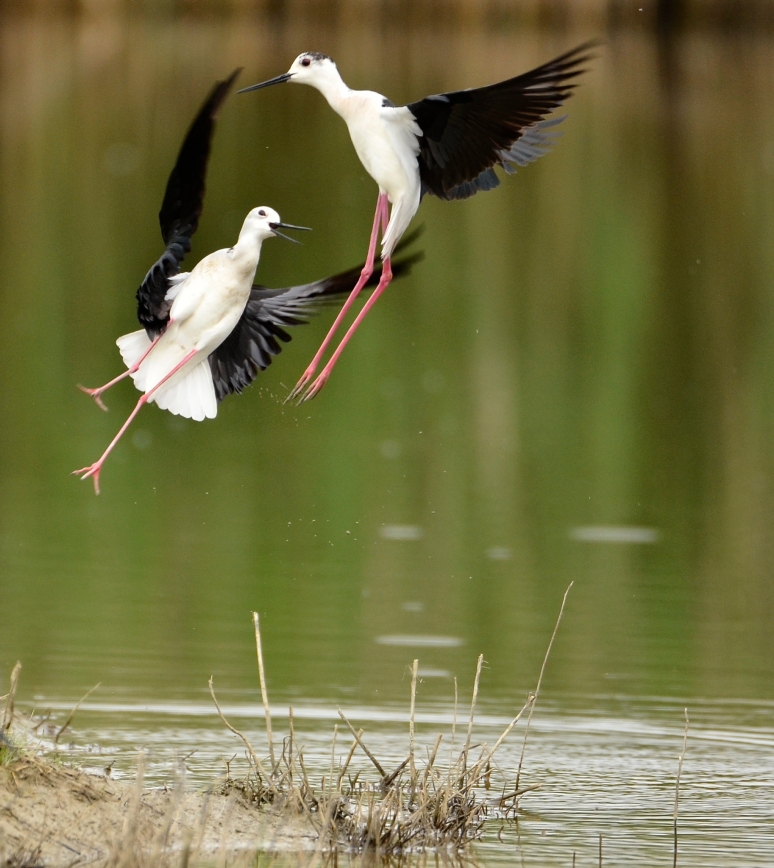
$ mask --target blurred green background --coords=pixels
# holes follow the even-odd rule
[[[545,685],[557,703],[601,708],[614,695],[765,699],[774,696],[774,450],[774,48],[764,3],[737,7],[635,3],[410,4],[350,3],[3,5],[0,20],[0,325],[0,672],[22,659],[21,697],[75,698],[99,680],[104,694],[136,699],[201,697],[211,673],[226,690],[255,692],[251,609],[261,611],[272,696],[406,703],[405,667],[416,655],[428,671],[422,696],[449,701],[453,674],[470,683],[478,653],[487,657],[483,694],[508,709],[534,684],[563,592],[575,582]],[[397,103],[516,75],[590,37],[608,40],[571,101],[554,151],[489,193],[462,203],[422,202],[426,259],[379,301],[318,400],[297,409],[281,402],[314,353],[332,317],[330,310],[294,333],[293,342],[248,392],[223,403],[217,420],[196,424],[147,407],[103,470],[101,496],[68,474],[98,457],[137,399],[126,382],[107,395],[110,414],[102,414],[75,384],[98,385],[122,370],[114,338],[136,328],[134,291],[161,248],[156,214],[182,136],[213,82],[243,65],[242,86],[282,73],[302,49],[331,53],[349,85],[382,91]],[[274,240],[265,246],[258,279],[274,287],[316,279],[362,260],[377,192],[354,155],[345,126],[312,88],[289,87],[229,98],[216,133],[204,214],[189,262],[232,243],[249,208],[269,204],[287,221],[313,227],[300,248]],[[455,642],[429,647],[405,637],[446,637]]]

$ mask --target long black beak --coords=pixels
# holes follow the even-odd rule
[[[311,227],[306,227],[280,222],[278,223],[269,223],[269,226],[275,235],[285,239],[294,243],[300,243],[299,241],[278,231],[278,228],[298,230],[311,231]]]
[[[244,93],[289,81],[292,77],[292,73],[285,73],[265,81],[239,90],[237,93]]]

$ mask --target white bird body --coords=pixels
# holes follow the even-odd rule
[[[168,326],[149,353],[151,342],[144,329],[119,337],[116,342],[137,389],[149,395],[147,400],[172,413],[199,421],[217,416],[217,403],[214,385],[207,359],[234,330],[247,304],[258,264],[263,240],[275,234],[270,224],[280,224],[280,217],[272,208],[255,208],[248,214],[236,245],[232,248],[215,251],[201,260],[191,272],[180,276],[166,296],[173,299]],[[186,359],[185,364],[170,377],[170,373]]]
[[[382,259],[388,258],[418,210],[421,196],[421,183],[417,158],[422,131],[406,106],[396,107],[383,95],[369,90],[352,90],[344,83],[333,60],[310,67],[301,66],[300,58],[292,65],[293,81],[312,85],[323,95],[331,107],[345,121],[358,158],[392,206],[389,223],[382,239]]]
[[[162,277],[166,291],[157,295],[155,311],[167,315],[158,334],[151,339],[148,327],[119,337],[117,343],[127,370],[102,387],[83,390],[94,397],[105,410],[99,395],[126,376],[131,376],[136,387],[143,393],[134,409],[98,461],[74,473],[83,479],[93,477],[95,492],[99,495],[99,476],[104,462],[144,404],[151,402],[172,413],[200,421],[217,415],[216,375],[210,363],[221,353],[221,345],[244,325],[263,240],[274,235],[285,237],[278,228],[305,228],[282,223],[276,211],[265,206],[250,210],[244,222],[236,246],[217,251],[203,258],[191,272]],[[190,217],[182,226],[182,236],[177,219],[165,253],[148,274],[138,293],[140,312],[153,322],[159,320],[150,304],[153,299],[149,291],[157,288],[156,275],[166,257],[181,259],[179,238],[189,239],[196,227]],[[228,380],[224,392],[237,390],[251,380],[250,371],[241,370],[242,364],[255,369],[244,356],[237,340],[237,384],[232,381],[234,359],[228,353],[224,363]],[[254,342],[248,325],[246,338],[251,359]],[[227,82],[214,92],[214,96],[225,95]],[[202,195],[204,181],[194,178]],[[224,390],[222,369],[217,381]],[[178,204],[175,187],[173,189],[174,205]],[[210,111],[211,98],[202,111]],[[222,368],[224,360],[217,358],[217,365]],[[280,352],[275,342],[274,353]]]

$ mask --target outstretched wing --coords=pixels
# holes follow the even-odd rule
[[[151,340],[163,331],[168,320],[172,299],[167,298],[171,278],[179,273],[181,263],[191,248],[191,239],[197,228],[203,205],[207,167],[217,114],[241,69],[236,69],[229,78],[216,84],[192,124],[181,147],[174,167],[169,177],[159,217],[162,236],[166,249],[157,262],[151,267],[137,291],[138,318]]]
[[[341,273],[306,285],[279,289],[269,289],[260,285],[253,286],[249,300],[237,325],[228,337],[208,358],[218,401],[233,393],[239,393],[254,380],[258,373],[270,365],[273,357],[282,351],[282,344],[292,340],[285,328],[307,323],[309,316],[317,312],[322,305],[335,302],[338,297],[348,294],[354,286],[362,270],[362,265]],[[423,258],[423,253],[417,253],[393,263],[393,276],[398,277],[408,274],[414,264]],[[380,263],[365,286],[374,287],[382,274]],[[405,240],[408,244],[417,237],[418,231]]]
[[[461,199],[498,186],[499,181],[493,167],[500,165],[513,172],[513,164],[525,165],[548,151],[555,133],[549,129],[562,119],[544,120],[570,96],[576,84],[573,80],[584,71],[583,65],[593,57],[590,50],[598,43],[588,42],[531,71],[514,78],[485,87],[435,95],[408,105],[423,133],[420,139],[419,167],[423,194],[429,192],[443,199]]]

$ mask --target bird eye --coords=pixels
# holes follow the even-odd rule
[[[266,214],[265,210],[262,209],[258,211],[259,216],[264,217],[266,216]]]
[[[311,62],[310,58],[306,57],[304,57],[301,61],[301,65],[305,67],[308,67],[311,63]]]

